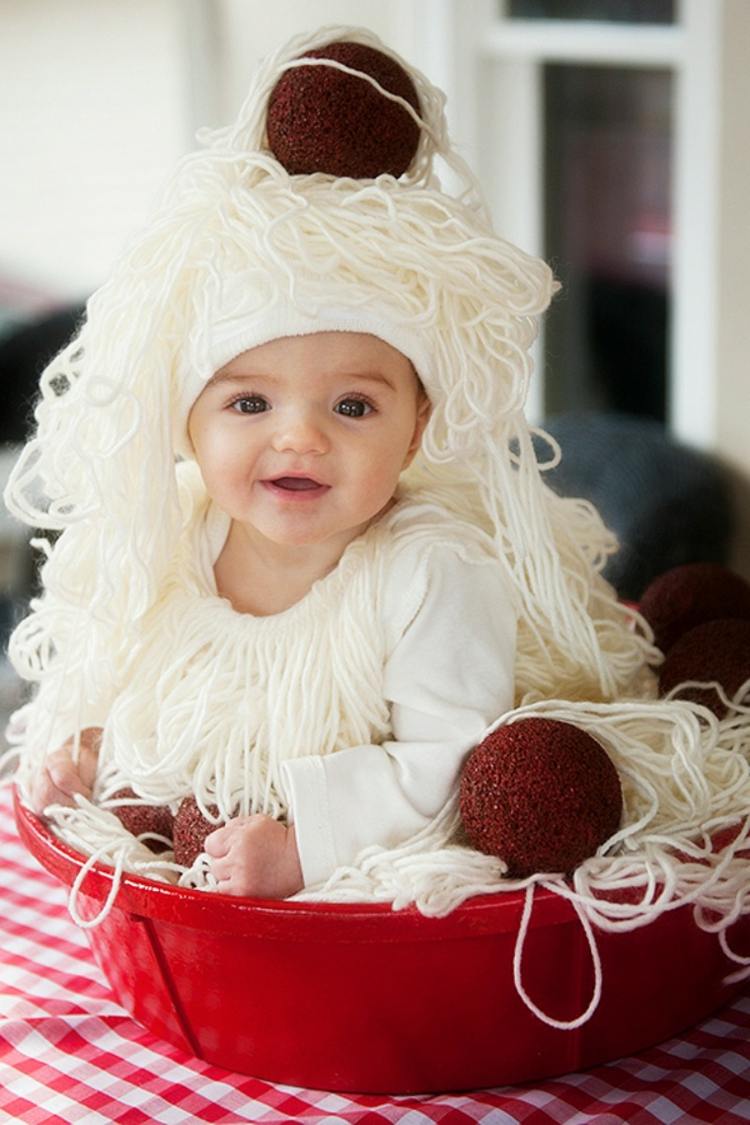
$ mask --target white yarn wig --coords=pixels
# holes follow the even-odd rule
[[[264,120],[268,96],[282,73],[294,65],[342,65],[298,56],[338,38],[386,49],[367,31],[331,27],[293,40],[262,67],[234,126],[205,136],[205,148],[183,160],[150,227],[125,256],[106,285],[91,298],[81,334],[44,371],[36,414],[38,429],[15,469],[5,497],[12,512],[32,526],[62,533],[44,546],[43,591],[10,641],[14,666],[38,687],[25,715],[24,755],[30,763],[85,726],[105,724],[108,706],[139,655],[139,627],[158,604],[184,544],[183,457],[190,462],[185,423],[191,403],[221,362],[266,338],[325,327],[375,332],[410,356],[432,402],[432,414],[409,478],[488,531],[517,598],[519,617],[515,720],[533,711],[577,723],[601,739],[622,772],[628,823],[609,849],[624,851],[622,866],[600,857],[578,877],[579,900],[595,904],[589,886],[633,877],[632,854],[651,832],[660,871],[670,867],[659,842],[673,830],[687,848],[706,823],[729,822],[750,803],[747,759],[736,751],[747,732],[748,708],[724,727],[695,705],[656,701],[651,666],[659,660],[648,625],[620,603],[599,572],[617,544],[589,503],[557,497],[545,484],[523,413],[537,322],[556,288],[548,267],[496,236],[476,181],[448,143],[442,94],[405,62],[419,95],[421,140],[413,165],[399,180],[387,174],[368,180],[288,174],[267,148]],[[653,867],[643,876],[644,904],[611,915],[621,925],[656,911]],[[460,177],[464,188],[456,197],[443,192],[433,165],[437,155]],[[465,881],[466,893],[499,881],[497,861],[494,866]],[[370,886],[354,885],[353,897],[375,893]],[[698,792],[678,778],[701,776]],[[725,878],[722,903],[736,902]],[[559,453],[549,438],[551,464]]]
[[[186,413],[204,383],[222,363],[253,343],[299,330],[298,322],[373,330],[410,353],[432,402],[432,414],[413,475],[446,487],[454,505],[464,506],[471,491],[475,513],[496,535],[498,554],[517,588],[526,632],[518,671],[520,696],[614,697],[643,664],[647,648],[597,572],[616,545],[588,504],[557,498],[542,484],[523,410],[531,369],[530,346],[555,286],[549,268],[493,234],[475,180],[449,147],[441,93],[412,70],[422,109],[422,138],[413,168],[399,180],[387,174],[369,181],[288,175],[264,145],[265,104],[280,75],[302,52],[338,38],[384,47],[370,33],[343,27],[296,39],[262,68],[234,126],[209,136],[207,150],[185,157],[154,221],[117,267],[111,280],[91,298],[80,335],[44,371],[36,414],[38,429],[16,468],[5,497],[12,512],[34,527],[63,531],[43,569],[44,595],[16,634],[10,650],[25,677],[42,680],[63,662],[91,689],[129,655],[134,627],[156,600],[181,535],[174,453],[186,453]],[[442,192],[431,165],[438,153],[462,173],[467,188],[458,200]]]

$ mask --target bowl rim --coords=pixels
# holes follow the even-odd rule
[[[132,915],[177,923],[192,928],[207,928],[292,940],[308,940],[312,933],[321,939],[396,941],[408,940],[423,941],[497,933],[517,932],[526,896],[525,891],[517,889],[473,896],[443,917],[425,916],[413,904],[397,910],[388,902],[323,902],[246,898],[159,882],[124,871],[113,907]],[[38,815],[27,806],[14,784],[13,807],[20,838],[42,867],[70,888],[88,858],[57,837]],[[578,923],[574,908],[567,899],[544,887],[536,886],[532,926]],[[88,913],[94,914],[111,892],[114,869],[97,860],[88,871],[79,890],[79,898],[88,901]]]

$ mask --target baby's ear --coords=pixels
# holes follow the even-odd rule
[[[419,384],[418,395],[418,413],[423,414],[425,419],[424,425],[431,415],[432,404],[428,394],[420,380]]]
[[[430,417],[432,406],[430,399],[420,383],[414,432],[404,462],[403,469],[408,468],[420,446],[423,434]]]

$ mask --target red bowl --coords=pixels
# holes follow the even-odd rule
[[[738,991],[722,982],[737,967],[723,955],[716,937],[698,929],[687,906],[672,911],[639,930],[615,934],[595,931],[603,970],[602,1000],[588,1022],[574,1030],[558,1030],[540,1021],[518,997],[511,963],[525,896],[515,892],[473,898],[444,918],[426,918],[412,907],[395,913],[388,904],[331,904],[245,899],[173,887],[126,874],[110,913],[101,924],[86,932],[96,958],[120,1002],[142,1025],[189,1053],[230,1070],[306,1088],[396,1094],[474,1089],[530,1081],[590,1067],[658,1043],[704,1018]],[[557,1020],[572,1020],[587,1008],[593,989],[592,955],[572,905],[550,891],[537,890],[524,956],[524,984],[533,1001]],[[15,813],[21,839],[46,869],[70,886],[85,858],[58,840],[15,796]],[[77,905],[83,919],[97,915],[112,886],[112,870],[98,863],[86,878]],[[732,945],[750,944],[750,917],[733,927]]]

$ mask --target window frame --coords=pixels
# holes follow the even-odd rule
[[[733,36],[750,26],[740,0],[679,0],[673,25],[572,20],[568,21],[508,18],[499,0],[414,0],[410,14],[412,36],[401,37],[405,50],[419,51],[419,64],[446,89],[452,135],[483,181],[498,230],[533,253],[543,254],[543,66],[548,63],[669,69],[674,81],[672,215],[673,223],[667,424],[674,437],[701,449],[718,449],[724,445],[721,416],[739,392],[739,375],[735,369],[720,407],[727,355],[736,363],[738,323],[722,313],[726,256],[736,253],[736,238],[727,229],[727,216],[722,201],[728,190],[734,198],[750,198],[750,171],[731,159],[733,146],[726,136],[726,106],[734,104],[739,67],[725,67]],[[543,417],[543,364],[532,386],[528,411],[533,422]],[[750,251],[748,232],[737,232],[746,254]],[[749,458],[745,449],[733,448],[734,458]],[[502,106],[511,104],[513,113],[502,113]]]

